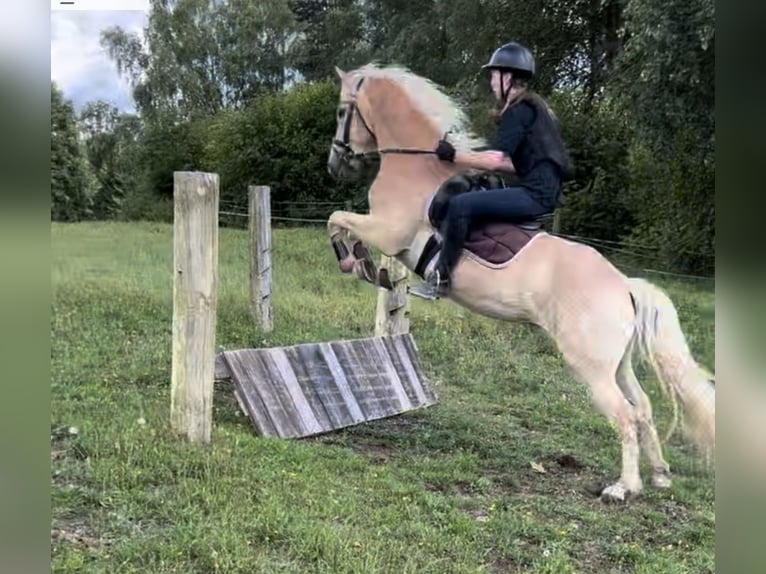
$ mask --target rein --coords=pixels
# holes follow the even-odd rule
[[[435,154],[435,151],[431,150],[414,149],[406,148],[387,148],[364,152],[355,152],[349,148],[350,153],[348,154],[350,158],[358,158],[363,159],[369,157],[375,157],[386,154],[399,154],[420,155]]]

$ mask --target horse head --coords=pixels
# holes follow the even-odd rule
[[[379,67],[370,64],[348,72],[335,68],[340,80],[339,103],[336,116],[337,124],[327,164],[329,173],[334,177],[344,179],[357,177],[365,168],[389,155],[420,156],[420,160],[429,161],[437,169],[429,171],[443,178],[455,171],[454,166],[440,165],[434,154],[435,142],[448,131],[456,132],[450,139],[457,148],[468,147],[481,142],[470,134],[463,133],[467,124],[467,118],[455,103],[430,81],[399,67]]]

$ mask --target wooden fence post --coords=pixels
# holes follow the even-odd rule
[[[552,233],[557,235],[560,231],[561,210],[557,208],[554,212],[552,227]]]
[[[266,186],[249,186],[249,229],[251,241],[250,258],[250,284],[251,314],[256,325],[264,332],[269,332],[273,330],[272,288],[272,269],[271,258],[272,244],[270,194],[270,188]]]
[[[174,172],[174,259],[173,326],[171,389],[171,424],[173,429],[194,443],[203,444],[209,443],[211,438],[214,374],[218,270],[219,178],[217,174],[194,172]]]
[[[375,330],[375,336],[390,336],[409,333],[409,297],[407,291],[409,280],[409,270],[395,258],[383,255],[380,262],[380,268],[388,269],[390,279],[394,288],[390,291],[381,291],[378,296],[376,309]]]

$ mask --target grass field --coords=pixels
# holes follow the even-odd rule
[[[559,574],[574,572],[697,573],[714,572],[715,544],[714,477],[676,433],[665,447],[675,482],[670,491],[652,491],[643,461],[646,494],[624,506],[605,506],[590,491],[619,475],[620,447],[614,428],[592,409],[584,388],[570,377],[552,343],[533,327],[498,323],[469,313],[448,302],[412,301],[411,327],[425,370],[441,401],[434,407],[315,438],[293,441],[258,438],[225,383],[216,387],[212,446],[197,449],[173,437],[169,429],[172,295],[172,226],[159,224],[90,223],[52,226],[52,418],[51,422],[52,562],[53,572],[122,573],[208,572],[277,573],[434,573],[527,572]],[[240,230],[221,229],[217,342],[219,348],[258,347],[371,336],[377,292],[354,278],[341,275],[323,230],[279,229],[273,232],[275,331],[266,335],[253,330],[247,306],[247,234]],[[714,369],[714,298],[712,288],[655,281],[671,293],[695,357]],[[667,430],[671,412],[655,382],[639,375],[653,401],[660,434]],[[531,462],[541,464],[546,473],[534,471]]]

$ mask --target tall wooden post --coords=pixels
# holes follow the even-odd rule
[[[553,234],[557,234],[560,232],[560,228],[561,210],[557,208],[554,212],[554,215],[552,227],[552,232]]]
[[[174,266],[172,363],[171,386],[171,424],[173,429],[193,442],[203,444],[209,443],[211,438],[214,373],[218,267],[219,178],[217,174],[194,172],[174,172]]]
[[[270,188],[266,186],[249,186],[249,229],[251,241],[250,258],[250,291],[251,313],[255,323],[263,332],[269,332],[273,330],[273,313],[271,293],[272,281],[272,268],[271,259],[272,243],[270,197]]]
[[[381,291],[378,295],[375,324],[375,336],[389,336],[409,333],[409,299],[407,291],[409,279],[409,270],[395,258],[382,255],[379,267],[388,269],[390,279],[394,288],[390,291]]]

